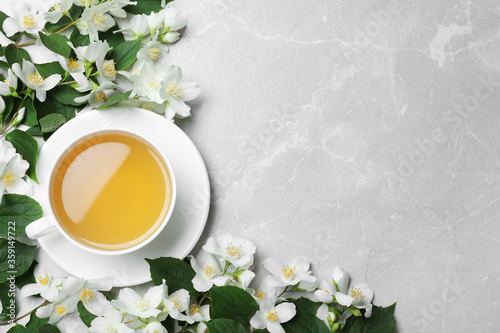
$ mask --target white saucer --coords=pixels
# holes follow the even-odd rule
[[[162,116],[146,110],[127,108],[103,110],[92,110],[71,120],[58,129],[42,147],[37,166],[37,174],[40,184],[45,184],[49,181],[51,164],[56,152],[63,150],[64,143],[92,130],[131,129],[148,137],[163,151],[171,163],[177,183],[177,202],[171,218],[162,232],[149,244],[133,253],[121,255],[100,255],[91,253],[79,248],[71,243],[58,232],[54,232],[39,239],[40,245],[53,261],[73,276],[91,279],[112,276],[115,287],[131,286],[151,281],[148,263],[144,259],[170,256],[183,259],[188,255],[199,239],[206,223],[210,201],[210,189],[208,175],[205,165],[197,149],[187,135],[175,125]],[[34,197],[45,209],[49,205],[48,198],[42,198],[41,185],[34,187]]]

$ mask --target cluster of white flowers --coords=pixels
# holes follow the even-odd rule
[[[72,87],[85,95],[74,99],[76,103],[88,103],[93,107],[99,107],[110,98],[122,92],[127,80],[132,84],[131,94],[128,100],[121,103],[128,106],[138,107],[163,114],[171,121],[174,117],[185,118],[191,116],[190,107],[184,103],[194,99],[201,93],[197,83],[183,81],[181,67],[159,65],[160,60],[168,51],[166,44],[176,42],[180,37],[179,30],[186,26],[188,20],[178,17],[175,8],[164,8],[157,13],[136,15],[131,19],[128,27],[113,31],[134,40],[141,39],[141,47],[130,70],[117,70],[115,60],[107,58],[112,49],[107,41],[99,41],[99,32],[105,32],[117,25],[115,18],[126,18],[125,6],[137,4],[127,0],[62,0],[44,11],[29,8],[25,2],[11,2],[11,11],[14,15],[5,19],[3,29],[8,37],[21,32],[37,40],[38,44],[42,45],[38,33],[43,30],[46,22],[56,23],[64,16],[69,16],[73,22],[68,26],[75,26],[82,35],[89,35],[90,45],[77,47],[68,41],[69,46],[73,49],[76,59],[58,55],[60,65],[66,72],[64,79],[60,74],[54,74],[46,78],[42,76],[33,63],[25,59],[20,63],[16,63],[3,75],[8,77],[5,81],[0,83],[0,95],[5,96],[17,95],[18,77],[27,88],[27,94],[35,91],[37,100],[45,101],[47,92],[63,82],[70,75],[74,80]],[[84,7],[81,17],[77,19],[70,17],[69,11],[73,5]],[[0,112],[5,111],[5,104],[0,96]],[[18,113],[20,121],[24,115],[24,107]]]
[[[318,289],[317,279],[309,272],[310,262],[304,257],[298,257],[286,265],[274,259],[266,259],[263,264],[270,274],[263,279],[258,289],[248,288],[255,276],[252,270],[256,248],[253,243],[243,238],[229,234],[223,234],[209,239],[199,254],[195,257],[191,257],[191,265],[196,274],[192,282],[194,289],[200,292],[209,292],[213,286],[233,285],[243,289],[251,295],[260,306],[249,322],[256,330],[265,328],[272,333],[281,333],[285,332],[281,324],[290,321],[296,314],[296,305],[282,297],[287,292],[300,291],[309,293],[310,298],[323,302],[327,311],[318,311],[317,316],[332,328],[337,321],[337,328],[344,310],[366,309],[365,316],[369,317],[371,312],[373,293],[366,284],[359,284],[349,288],[349,275],[339,267],[334,268],[333,284],[323,281]],[[167,333],[166,329],[161,323],[169,316],[176,320],[188,323],[190,332],[205,333],[207,328],[205,322],[210,321],[210,305],[191,299],[188,290],[182,289],[170,293],[164,279],[162,285],[152,287],[142,295],[129,288],[120,289],[117,300],[108,301],[100,291],[111,289],[111,281],[107,279],[88,281],[71,277],[66,279],[55,279],[47,268],[38,265],[34,272],[37,283],[24,286],[21,291],[24,296],[38,294],[51,303],[36,310],[39,317],[49,317],[49,323],[54,324],[72,312],[76,312],[78,302],[81,301],[88,311],[97,316],[91,323],[90,332],[156,332]],[[338,307],[333,312],[333,302],[343,307],[342,312]]]
[[[20,154],[18,154],[12,144],[4,139],[0,139],[0,146],[0,203],[2,200],[4,192],[13,194],[30,195],[31,193],[31,183],[26,174],[29,165],[27,161],[23,160]]]

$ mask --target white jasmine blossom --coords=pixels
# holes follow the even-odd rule
[[[373,298],[373,292],[366,283],[358,284],[348,289],[350,277],[349,274],[339,267],[335,267],[333,275],[333,280],[339,290],[335,293],[335,297],[338,303],[344,306],[353,306],[359,309],[366,309],[365,316],[367,318],[371,316],[372,308],[371,302]]]
[[[195,302],[190,304],[190,305],[186,311],[186,316],[192,320],[194,322],[210,321],[210,307],[207,303],[207,305],[199,305]]]
[[[110,49],[111,49],[107,41],[96,41],[91,43],[87,46],[79,47],[75,48],[71,43],[67,43],[73,50],[77,56],[77,59],[85,62],[87,67],[88,67],[95,62],[99,60],[99,61],[103,60]]]
[[[82,14],[82,23],[78,24],[77,25],[81,33],[85,35],[89,35],[91,41],[97,41],[99,38],[98,33],[99,31],[104,32],[108,30],[115,25],[115,21],[111,15],[107,13],[110,10],[116,5],[112,2],[106,2],[96,5],[92,5],[84,10]]]
[[[161,105],[165,100],[160,97],[160,95],[164,79],[164,74],[153,66],[148,63],[145,63],[134,83],[133,88],[134,93],[141,96],[146,97],[150,100]]]
[[[36,283],[26,285],[21,288],[20,292],[22,297],[26,297],[39,294],[43,298],[50,302],[54,301],[59,297],[59,292],[58,285],[62,283],[64,279],[62,278],[54,278],[51,271],[47,265],[38,264],[34,270],[34,275]]]
[[[12,69],[16,76],[30,89],[35,90],[37,99],[38,99],[42,102],[45,101],[47,91],[55,87],[62,79],[61,75],[57,74],[52,75],[47,78],[43,78],[40,74],[32,62],[23,59],[22,66],[17,63],[12,64]]]
[[[289,265],[285,265],[273,258],[269,258],[263,261],[264,266],[273,276],[269,279],[269,284],[279,287],[293,286],[303,282],[315,283],[316,279],[309,270],[310,264],[306,257],[302,256],[292,260]]]
[[[55,324],[69,314],[74,313],[77,309],[77,305],[79,301],[78,295],[70,296],[64,292],[61,292],[58,298],[51,303],[37,309],[36,314],[39,318],[49,318],[48,323],[51,324]]]
[[[152,321],[154,322],[150,322],[141,332],[142,333],[168,333],[168,332],[164,326],[158,321]]]
[[[285,302],[277,305],[275,305],[275,300],[270,299],[261,302],[258,310],[255,315],[251,318],[250,323],[252,327],[258,329],[262,329],[266,328],[270,333],[285,333],[285,331],[281,325],[294,317],[296,313],[296,308],[294,304]]]
[[[116,88],[119,88],[116,84],[109,82],[104,81],[102,84],[95,88],[88,94],[84,96],[75,98],[74,101],[78,103],[82,103],[88,101],[89,105],[95,108],[99,107],[107,101],[112,96],[117,93]]]
[[[168,292],[168,287],[164,280],[162,285],[163,289],[163,301],[164,309],[158,317],[161,321],[165,320],[168,315],[177,320],[182,321],[186,321],[191,324],[195,321],[183,314],[188,308],[190,303],[190,296],[188,291],[184,289],[177,290],[177,291],[169,295]]]
[[[6,18],[3,24],[3,28],[7,36],[9,37],[19,32],[25,32],[32,35],[32,36],[38,37],[38,32],[42,30],[45,24],[45,20],[43,17],[43,15],[36,10],[30,9],[27,5],[25,1],[13,1],[10,6],[13,16]]]
[[[136,5],[137,3],[136,1],[122,0],[112,0],[113,4],[114,2],[114,7],[110,10],[110,14],[114,16],[115,17],[122,18],[126,18],[127,16],[127,12],[122,8],[129,5]]]
[[[136,39],[145,36],[149,35],[149,29],[148,22],[149,18],[148,16],[144,14],[139,14],[141,15],[137,15],[130,20],[130,24],[128,28],[124,28],[117,31],[124,33],[122,34],[130,36]]]
[[[125,288],[120,291],[118,300],[113,300],[112,305],[116,308],[121,311],[140,318],[144,318],[155,317],[159,315],[161,311],[157,308],[162,300],[162,296],[163,286],[156,286],[149,289],[143,297],[130,288]]]
[[[109,277],[98,279],[87,280],[80,278],[80,279],[73,277],[68,277],[63,283],[63,291],[69,295],[74,295],[78,296],[80,301],[86,306],[87,306],[96,299],[97,291],[107,291],[111,290],[112,286],[112,279]]]
[[[254,297],[259,304],[263,301],[270,300],[275,300],[277,296],[277,290],[276,286],[272,285],[271,285],[270,281],[271,277],[267,276],[261,283],[259,287],[255,292]]]
[[[29,183],[29,180],[26,176],[26,172],[29,167],[29,163],[21,158],[21,155],[17,153],[12,144],[4,139],[0,139],[0,203],[2,200],[4,192],[25,195],[31,195],[31,187]]]
[[[222,286],[231,280],[231,277],[226,275],[222,275],[223,271],[222,271],[218,261],[210,254],[206,252],[201,251],[197,258],[191,256],[191,265],[197,275],[192,279],[193,287],[198,291],[203,292],[207,291],[214,285],[218,286]]]
[[[206,251],[220,257],[221,260],[225,262],[229,262],[236,267],[239,268],[247,269],[253,264],[253,260],[256,249],[255,245],[250,241],[244,238],[230,234],[222,234],[209,238],[203,248]]]
[[[0,82],[0,95],[7,96],[11,96],[13,92],[16,92],[18,85],[18,80],[11,69],[9,68],[7,72],[7,78],[2,82]]]
[[[182,118],[190,117],[190,107],[183,102],[195,99],[199,95],[200,91],[198,84],[191,82],[184,82],[182,79],[182,71],[180,67],[174,66],[170,66],[166,71],[163,85],[160,94],[161,99],[169,101],[168,102],[165,113],[165,116],[169,119],[173,119],[174,115]]]
[[[97,68],[102,79],[106,80],[107,81],[115,81],[118,73],[116,70],[115,64],[114,60],[108,60],[102,59],[101,61],[100,57],[98,60],[97,58],[96,64]]]
[[[117,310],[109,304],[105,305],[99,314],[100,316],[96,318],[91,322],[90,333],[107,333],[111,332],[120,333],[132,333],[136,331],[122,322],[123,314]]]
[[[54,24],[58,22],[62,17],[65,13],[67,13],[73,4],[73,0],[60,0],[60,1],[53,3],[51,7],[49,8],[48,12],[43,13],[43,16],[45,20],[49,22]]]
[[[168,52],[168,47],[161,42],[155,41],[157,40],[153,40],[148,42],[138,51],[137,56],[137,68],[142,68],[145,62],[149,62],[147,63],[153,64],[160,59],[165,56]]]
[[[186,26],[187,20],[183,18],[178,18],[176,9],[170,7],[165,9],[160,12],[163,17],[163,28],[160,35],[160,40],[167,43],[173,43],[180,39],[180,35],[179,30]]]

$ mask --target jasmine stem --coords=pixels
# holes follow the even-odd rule
[[[21,316],[16,318],[13,320],[8,320],[10,321],[0,323],[0,326],[12,324],[12,323],[16,322],[21,319],[29,315],[34,311],[40,307],[44,306],[44,305],[48,304],[48,301],[44,301],[42,304],[32,310]]]
[[[277,298],[281,297],[287,290],[288,292],[288,287],[290,286],[286,286],[284,290],[277,296]]]
[[[202,306],[201,305],[206,298],[208,297],[209,293],[208,291],[204,293],[202,297],[198,303],[198,306]]]
[[[229,268],[231,264],[230,262],[226,261],[226,264],[222,274],[220,275],[223,276],[224,276]]]

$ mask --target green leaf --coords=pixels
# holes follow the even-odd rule
[[[207,322],[206,323],[208,329],[210,333],[247,333],[247,332],[243,326],[238,322],[234,320],[230,319],[221,318],[219,319],[214,319]]]
[[[5,12],[0,11],[0,31],[6,36],[5,32],[3,28],[3,26],[5,19],[9,17],[9,16],[4,13]],[[17,33],[10,37],[8,37],[8,38],[13,41],[17,41],[18,37],[19,37],[20,33]]]
[[[4,114],[4,123],[10,117],[13,110],[17,105],[18,108],[19,104],[20,106],[21,100],[12,96],[5,96],[3,98],[5,102],[6,108]]]
[[[42,133],[51,133],[53,132],[67,121],[65,117],[60,114],[54,113],[46,116],[40,119],[39,121]]]
[[[79,29],[74,29],[70,37],[70,40],[74,47],[88,46],[90,43],[90,39],[89,35],[82,35],[79,31]]]
[[[49,324],[45,324],[39,328],[37,332],[38,333],[60,333],[61,331],[55,326]]]
[[[321,320],[316,316],[317,311],[319,307],[323,304],[319,302],[314,302],[306,298],[302,297],[298,299],[289,299],[288,301],[295,304],[297,313],[291,320],[287,322],[282,324],[283,327],[287,333],[329,333],[330,331],[327,325]]]
[[[39,329],[43,326],[48,323],[49,317],[45,318],[40,318],[36,316],[36,310],[34,310],[30,315],[30,319],[26,327],[29,333],[30,332],[39,332]]]
[[[69,86],[65,85],[63,85],[56,88],[51,91],[52,96],[59,102],[62,104],[69,105],[77,106],[87,104],[87,101],[78,103],[74,101],[75,98],[84,96],[86,94],[83,94],[74,89]]]
[[[396,304],[396,303],[390,306],[385,308],[376,306],[373,306],[372,314],[370,318],[365,318],[364,316],[358,317],[352,316],[348,318],[344,327],[341,331],[341,333],[392,333],[396,331],[395,318],[393,314]]]
[[[26,50],[22,48],[17,48],[14,44],[10,44],[6,47],[5,54],[6,60],[10,67],[15,63],[18,63],[22,65],[22,60],[25,59],[31,62],[31,58],[29,54]]]
[[[248,325],[251,318],[259,308],[258,304],[252,296],[241,288],[233,286],[223,286],[221,287],[214,287],[210,290],[211,298],[210,317],[214,319],[221,318],[226,318],[235,320],[244,325]]]
[[[196,274],[190,265],[180,259],[169,257],[163,257],[155,259],[145,259],[150,266],[151,277],[155,285],[162,285],[162,279],[165,279],[169,289],[169,293],[172,293],[180,289],[186,289],[190,294],[191,298],[195,298],[201,294],[194,289],[191,281],[195,276]]]
[[[42,209],[38,202],[27,196],[15,194],[5,194],[0,204],[0,238],[8,238],[8,232],[13,230],[8,228],[12,226],[12,224],[8,222],[15,222],[15,227],[14,236],[17,237],[25,233],[25,227],[30,223],[42,217],[43,213]]]
[[[60,34],[46,35],[39,31],[40,40],[47,48],[55,53],[59,54],[66,58],[68,58],[72,50],[70,46],[66,43],[70,40],[65,36]]]
[[[135,14],[150,14],[152,11],[156,13],[162,9],[161,2],[161,0],[140,0],[139,2],[138,0],[136,5],[131,5],[124,7],[125,10],[130,13]],[[167,4],[174,0],[167,0],[166,3]]]
[[[254,333],[268,333],[270,332],[266,329],[257,329],[252,332]]]
[[[25,160],[29,163],[29,170],[28,168],[27,173],[34,181],[38,182],[36,175],[36,166],[38,154],[38,143],[30,134],[17,129],[6,135],[5,139],[12,143],[12,144],[16,150],[22,157]]]
[[[137,54],[141,46],[142,42],[142,38],[138,39],[124,42],[119,45],[113,50],[111,54],[111,58],[115,60],[116,66],[116,71],[124,70],[130,66],[136,59]]]
[[[0,61],[0,67],[1,69],[5,69],[6,70],[10,68],[9,64],[8,63],[4,61]]]
[[[37,125],[29,128],[26,132],[33,136],[42,136],[42,134],[38,125]]]
[[[70,105],[65,105],[57,101],[52,95],[52,90],[47,95],[45,102],[41,102],[37,99],[34,100],[34,105],[37,111],[37,116],[40,128],[40,120],[46,116],[52,114],[58,114],[63,116],[67,120],[74,118],[75,114],[75,107]],[[46,133],[42,131],[41,132],[44,140],[46,140],[50,137],[51,133]]]
[[[13,238],[6,239],[1,237],[0,242],[0,283],[7,281],[7,279],[13,276],[20,276],[26,272],[30,267],[33,261],[36,246],[30,246],[20,242]]]
[[[128,100],[130,95],[132,91],[128,91],[128,92],[112,96],[112,97],[107,100],[107,101],[97,108],[98,110],[104,109],[113,105],[119,102],[124,100]]]
[[[12,291],[10,286],[11,286],[10,282],[0,284],[0,300],[2,307],[2,311],[0,315],[0,321],[5,321],[12,320],[16,318],[17,308],[15,297],[15,291]],[[13,310],[13,312],[10,311]]]
[[[111,29],[104,32],[99,32],[99,39],[104,41],[104,40],[108,42],[109,46],[114,49],[115,48],[121,44],[125,42],[125,40],[122,33],[120,32],[115,33],[116,29]]]
[[[16,287],[20,289],[27,284],[36,283],[36,281],[34,275],[34,269],[37,264],[38,264],[36,260],[33,260],[33,261],[30,267],[25,273],[18,277],[16,277],[15,283]]]
[[[25,108],[25,115],[22,124],[26,126],[31,126],[38,125],[37,117],[35,107],[34,109],[33,101],[31,97],[27,97],[23,104]]]
[[[48,33],[50,33],[61,30],[71,24],[72,22],[70,18],[66,16],[62,16],[62,17],[59,21],[54,24],[48,22],[45,24],[45,28]],[[74,5],[70,8],[69,12],[70,16],[74,19],[75,19],[80,16],[83,10],[83,8],[79,6]]]
[[[89,327],[91,326],[91,323],[97,316],[91,313],[85,308],[84,304],[80,301],[77,306],[78,311],[81,319],[86,326]]]
[[[112,292],[110,291],[100,291],[105,297],[108,301],[110,301],[114,299],[114,296]]]
[[[65,71],[58,62],[49,62],[51,63],[35,64],[35,66],[41,76],[45,79],[54,74],[58,74],[64,77]]]
[[[7,333],[24,333],[28,332],[26,328],[24,326],[17,324],[8,330]]]

